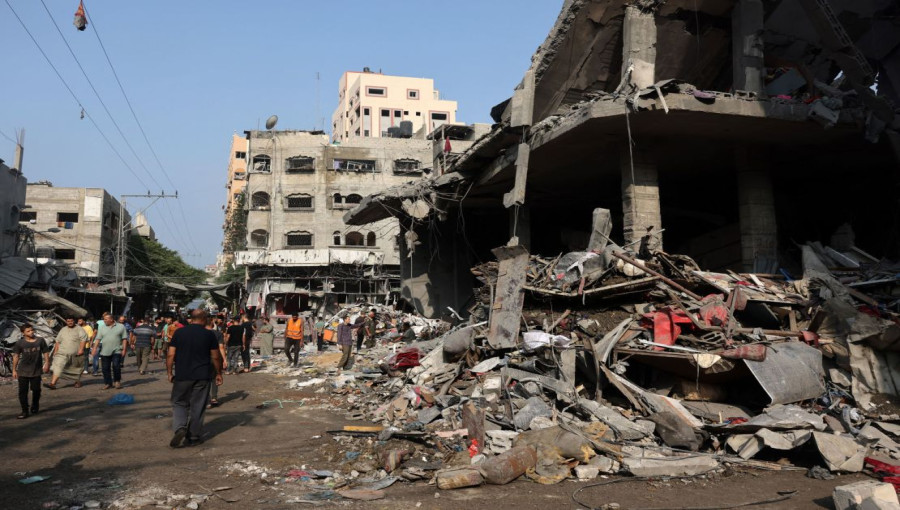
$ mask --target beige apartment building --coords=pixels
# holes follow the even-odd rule
[[[223,252],[217,256],[217,275],[227,269],[233,263],[235,247],[242,246],[245,234],[234,221],[236,218],[235,213],[243,208],[243,194],[247,181],[247,161],[248,139],[237,134],[233,134],[229,149],[226,188],[227,192],[225,204],[223,205],[224,215],[223,229],[224,233],[223,244]]]
[[[26,190],[26,200],[28,207],[19,212],[19,221],[34,231],[34,251],[27,255],[42,259],[55,259],[70,264],[79,276],[90,281],[112,281],[115,277],[115,250],[119,229],[120,203],[103,188],[83,188],[55,187],[48,180],[34,183],[28,183]],[[123,215],[125,225],[132,220],[126,210]],[[149,233],[150,226],[143,219],[143,224]]]
[[[348,71],[343,74],[339,83],[339,103],[332,117],[332,136],[334,141],[345,142],[354,137],[372,138],[401,137],[409,138],[416,133],[422,138],[444,124],[456,123],[457,101],[441,99],[439,91],[434,89],[434,79],[393,76],[372,72],[367,67],[362,72]]]
[[[328,135],[320,131],[248,131],[250,163],[245,191],[247,212],[247,249],[235,254],[235,265],[247,267],[248,283],[247,307],[260,311],[281,321],[293,311],[328,309],[340,303],[362,300],[384,302],[396,295],[399,265],[398,224],[394,218],[368,225],[363,229],[343,224],[343,214],[360,203],[363,197],[397,184],[419,179],[430,171],[432,141],[423,139],[387,138],[356,138],[341,144],[330,142]]]

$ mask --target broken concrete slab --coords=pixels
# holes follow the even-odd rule
[[[819,452],[825,461],[827,467],[832,471],[849,472],[858,472],[862,471],[865,458],[869,449],[849,437],[821,432],[812,432]]]
[[[836,487],[833,493],[833,499],[836,510],[900,510],[900,502],[892,484],[869,480]]]
[[[622,461],[622,467],[635,476],[652,477],[667,476],[671,477],[684,476],[693,476],[709,472],[719,467],[718,461],[712,456],[697,455],[699,456],[642,457],[625,457]]]
[[[487,342],[493,349],[501,349],[514,348],[517,343],[522,309],[524,302],[524,294],[525,274],[529,259],[528,251],[521,246],[505,246],[492,250],[499,261],[498,277],[491,312]]]

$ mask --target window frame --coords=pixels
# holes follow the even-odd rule
[[[297,155],[285,158],[285,173],[315,173],[316,169],[316,156]],[[291,167],[290,165],[293,160],[298,160],[300,159],[312,161],[307,166],[301,167]]]
[[[263,229],[255,229],[249,233],[250,248],[268,248],[270,239],[270,234],[267,230]],[[254,242],[254,236],[258,236],[261,231],[265,236],[264,243],[260,244]]]
[[[419,89],[407,89],[407,99],[410,100],[420,100],[421,98],[421,94]],[[415,93],[415,97],[412,96],[411,93]]]
[[[371,97],[388,98],[388,87],[382,86],[366,86],[365,95]],[[370,91],[373,89],[379,89],[383,91],[383,94],[372,94]]]
[[[303,193],[294,193],[289,195],[285,195],[283,201],[283,209],[286,211],[315,211],[315,203],[313,194]],[[289,202],[293,198],[309,198],[310,204],[308,207],[290,207]]]
[[[56,223],[78,223],[80,216],[78,212],[57,212],[56,217]],[[63,219],[63,215],[74,215],[74,219]],[[70,218],[73,216],[69,216]]]
[[[36,222],[37,220],[37,211],[19,211],[19,223],[30,223],[32,220]],[[27,215],[30,218],[23,218]]]
[[[313,233],[308,231],[302,230],[297,230],[293,231],[287,232],[284,235],[284,244],[285,248],[313,248],[315,240]],[[309,236],[309,244],[290,244],[289,239],[290,241],[291,236]]]

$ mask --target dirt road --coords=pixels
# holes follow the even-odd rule
[[[91,500],[106,509],[114,501],[136,508],[156,508],[157,502],[167,503],[162,508],[186,507],[192,494],[203,509],[238,508],[278,509],[303,507],[296,501],[311,493],[326,499],[330,495],[323,481],[285,478],[290,469],[341,471],[346,477],[375,445],[371,439],[337,440],[325,432],[350,423],[335,405],[348,396],[286,389],[289,376],[257,373],[229,376],[219,392],[223,405],[207,412],[205,443],[199,447],[172,449],[167,446],[171,435],[170,389],[159,361],[151,365],[152,374],[139,376],[130,357],[123,376],[123,391],[135,395],[134,405],[113,407],[105,404],[115,390],[102,390],[102,378],[86,376],[80,390],[62,380],[58,390],[43,389],[42,413],[24,420],[16,420],[19,409],[15,384],[7,380],[0,386],[0,509],[73,508]],[[686,482],[634,482],[584,489],[578,499],[594,507],[614,502],[625,508],[676,508],[688,506],[726,506],[778,496],[778,491],[797,490],[797,494],[789,501],[754,507],[780,509],[830,509],[832,487],[859,479],[863,476],[843,476],[831,481],[811,480],[801,472],[739,472]],[[386,489],[386,499],[371,502],[337,501],[343,508],[365,508],[516,509],[581,508],[570,499],[573,492],[589,483],[569,481],[548,487],[521,480],[506,486],[490,486],[453,491],[439,491],[425,480],[413,483],[401,481]],[[51,477],[44,481],[24,486],[16,481],[32,474]],[[349,462],[345,452],[362,450],[363,457]]]

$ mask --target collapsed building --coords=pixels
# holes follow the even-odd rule
[[[590,234],[601,222],[616,225],[609,237],[626,246],[649,234],[654,248],[691,255],[701,267],[773,273],[799,259],[798,243],[810,241],[863,247],[877,257],[900,254],[897,194],[897,160],[900,148],[894,111],[900,70],[897,33],[892,24],[897,8],[892,2],[764,2],[760,0],[688,2],[569,0],[510,99],[493,108],[494,129],[453,161],[442,175],[369,196],[343,219],[353,227],[397,216],[402,231],[401,264],[404,297],[430,318],[447,313],[447,306],[460,310],[473,303],[471,266],[493,258],[490,250],[513,239],[532,253],[547,255],[586,249]],[[609,210],[608,216],[594,216],[596,208]]]

